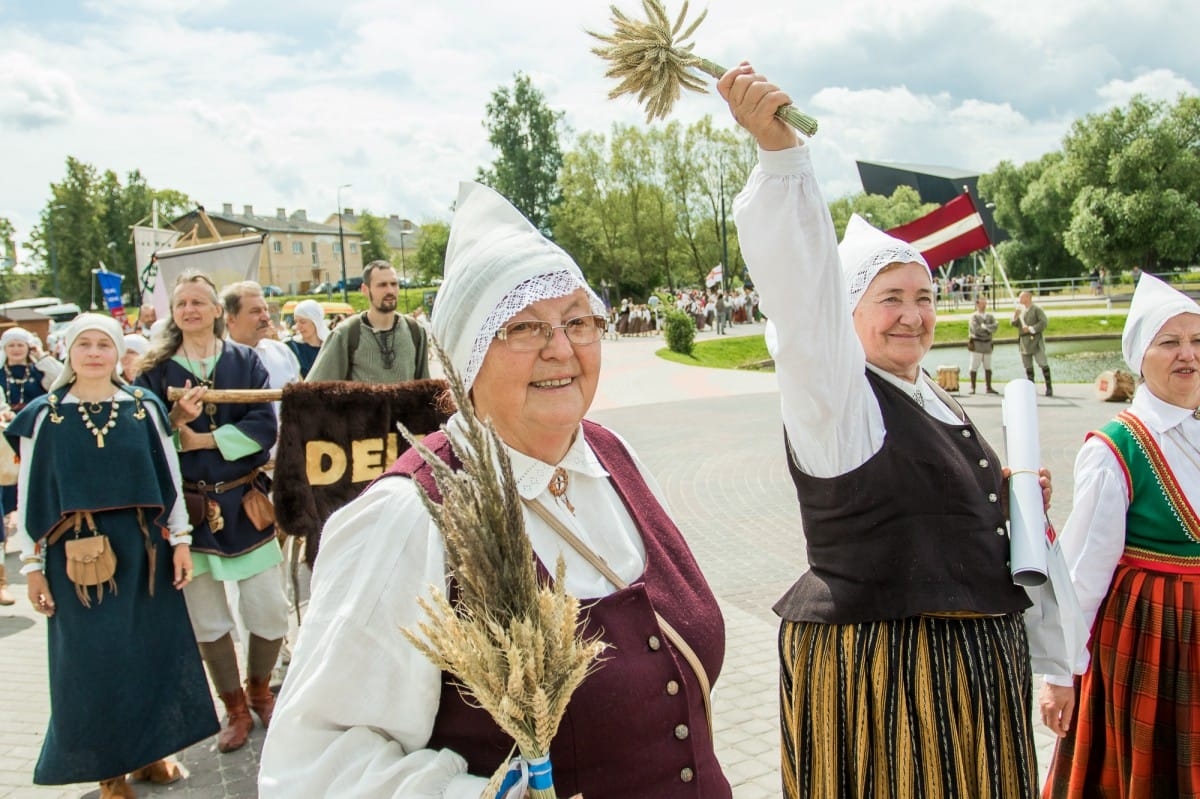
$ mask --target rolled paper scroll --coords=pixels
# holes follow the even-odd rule
[[[1023,586],[1040,586],[1047,580],[1047,525],[1041,487],[1039,483],[1040,449],[1035,386],[1025,378],[1006,383],[1003,400],[1003,417],[1008,465],[1011,471],[1009,486],[1010,569],[1014,583]]]

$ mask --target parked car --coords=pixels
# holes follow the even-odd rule
[[[332,282],[325,281],[314,286],[308,291],[309,295],[315,295],[330,294],[335,290],[335,286]],[[341,291],[338,287],[336,290]]]
[[[346,287],[348,291],[359,291],[363,283],[363,278],[360,276],[356,277],[351,277],[346,280]],[[334,284],[334,291],[342,291],[342,281],[340,280]]]
[[[283,296],[284,293],[281,287],[273,285],[263,285],[263,295],[267,297],[276,297]]]

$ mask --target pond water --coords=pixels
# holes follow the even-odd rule
[[[1052,378],[1055,382],[1074,383],[1093,383],[1100,372],[1118,369],[1129,371],[1121,352],[1120,340],[1116,339],[1047,342],[1046,347]],[[935,379],[939,366],[959,366],[961,382],[969,381],[970,352],[963,346],[931,349],[921,364]],[[1013,342],[997,344],[992,355],[993,379],[1000,382],[1026,377],[1017,344]],[[1036,383],[1042,383],[1041,370],[1035,365]],[[979,381],[983,381],[983,374],[978,374]]]

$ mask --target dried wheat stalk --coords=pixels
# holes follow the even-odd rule
[[[593,48],[592,52],[610,63],[606,76],[621,81],[609,94],[612,100],[625,94],[636,94],[638,101],[646,107],[648,122],[666,117],[684,89],[706,94],[706,82],[689,71],[694,68],[714,78],[722,77],[727,69],[692,53],[694,44],[687,41],[707,15],[707,9],[684,29],[689,0],[685,1],[676,22],[671,23],[661,0],[641,0],[648,19],[636,20],[628,17],[615,6],[610,6],[615,30],[610,34],[587,32],[608,46]],[[780,108],[775,115],[811,138],[819,127],[816,119],[801,112],[790,104]]]
[[[560,556],[553,586],[538,585],[533,549],[525,532],[520,499],[505,446],[491,424],[478,419],[460,378],[437,342],[433,342],[463,420],[464,434],[454,447],[463,469],[454,471],[406,430],[401,431],[431,467],[443,501],[440,505],[421,495],[445,542],[447,563],[461,593],[453,606],[439,588],[431,589],[431,598],[418,600],[428,619],[415,630],[403,629],[405,637],[440,669],[454,675],[463,689],[513,740],[527,762],[546,755],[573,692],[596,665],[607,644],[595,638],[586,640],[579,633],[580,602],[564,590],[565,566]],[[553,788],[528,792],[534,799],[555,799]],[[503,764],[493,777],[490,796],[494,794],[508,764]]]

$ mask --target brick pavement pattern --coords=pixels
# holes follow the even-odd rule
[[[780,796],[778,765],[776,620],[769,607],[805,567],[804,546],[794,492],[786,472],[778,407],[772,376],[715,372],[666,363],[652,356],[662,340],[650,338],[605,343],[605,374],[592,417],[624,435],[662,485],[672,509],[723,607],[727,626],[727,655],[714,700],[717,749],[738,799],[761,799]],[[29,784],[49,712],[43,622],[29,606],[15,553],[6,559],[18,605],[0,612],[0,799],[74,799],[99,795],[95,784],[44,788]],[[1051,517],[1061,526],[1070,507],[1072,463],[1084,433],[1111,418],[1120,407],[1096,401],[1091,386],[1063,385],[1053,399],[1039,398],[1043,461],[1053,470],[1055,491]],[[249,799],[256,796],[255,778],[264,731],[257,727],[245,749],[219,756],[211,739],[180,753],[189,778],[173,786],[136,785],[139,796],[169,796],[199,799]],[[1003,451],[999,397],[967,396],[961,400],[994,447]],[[1038,723],[1038,753],[1043,775],[1054,738]]]

